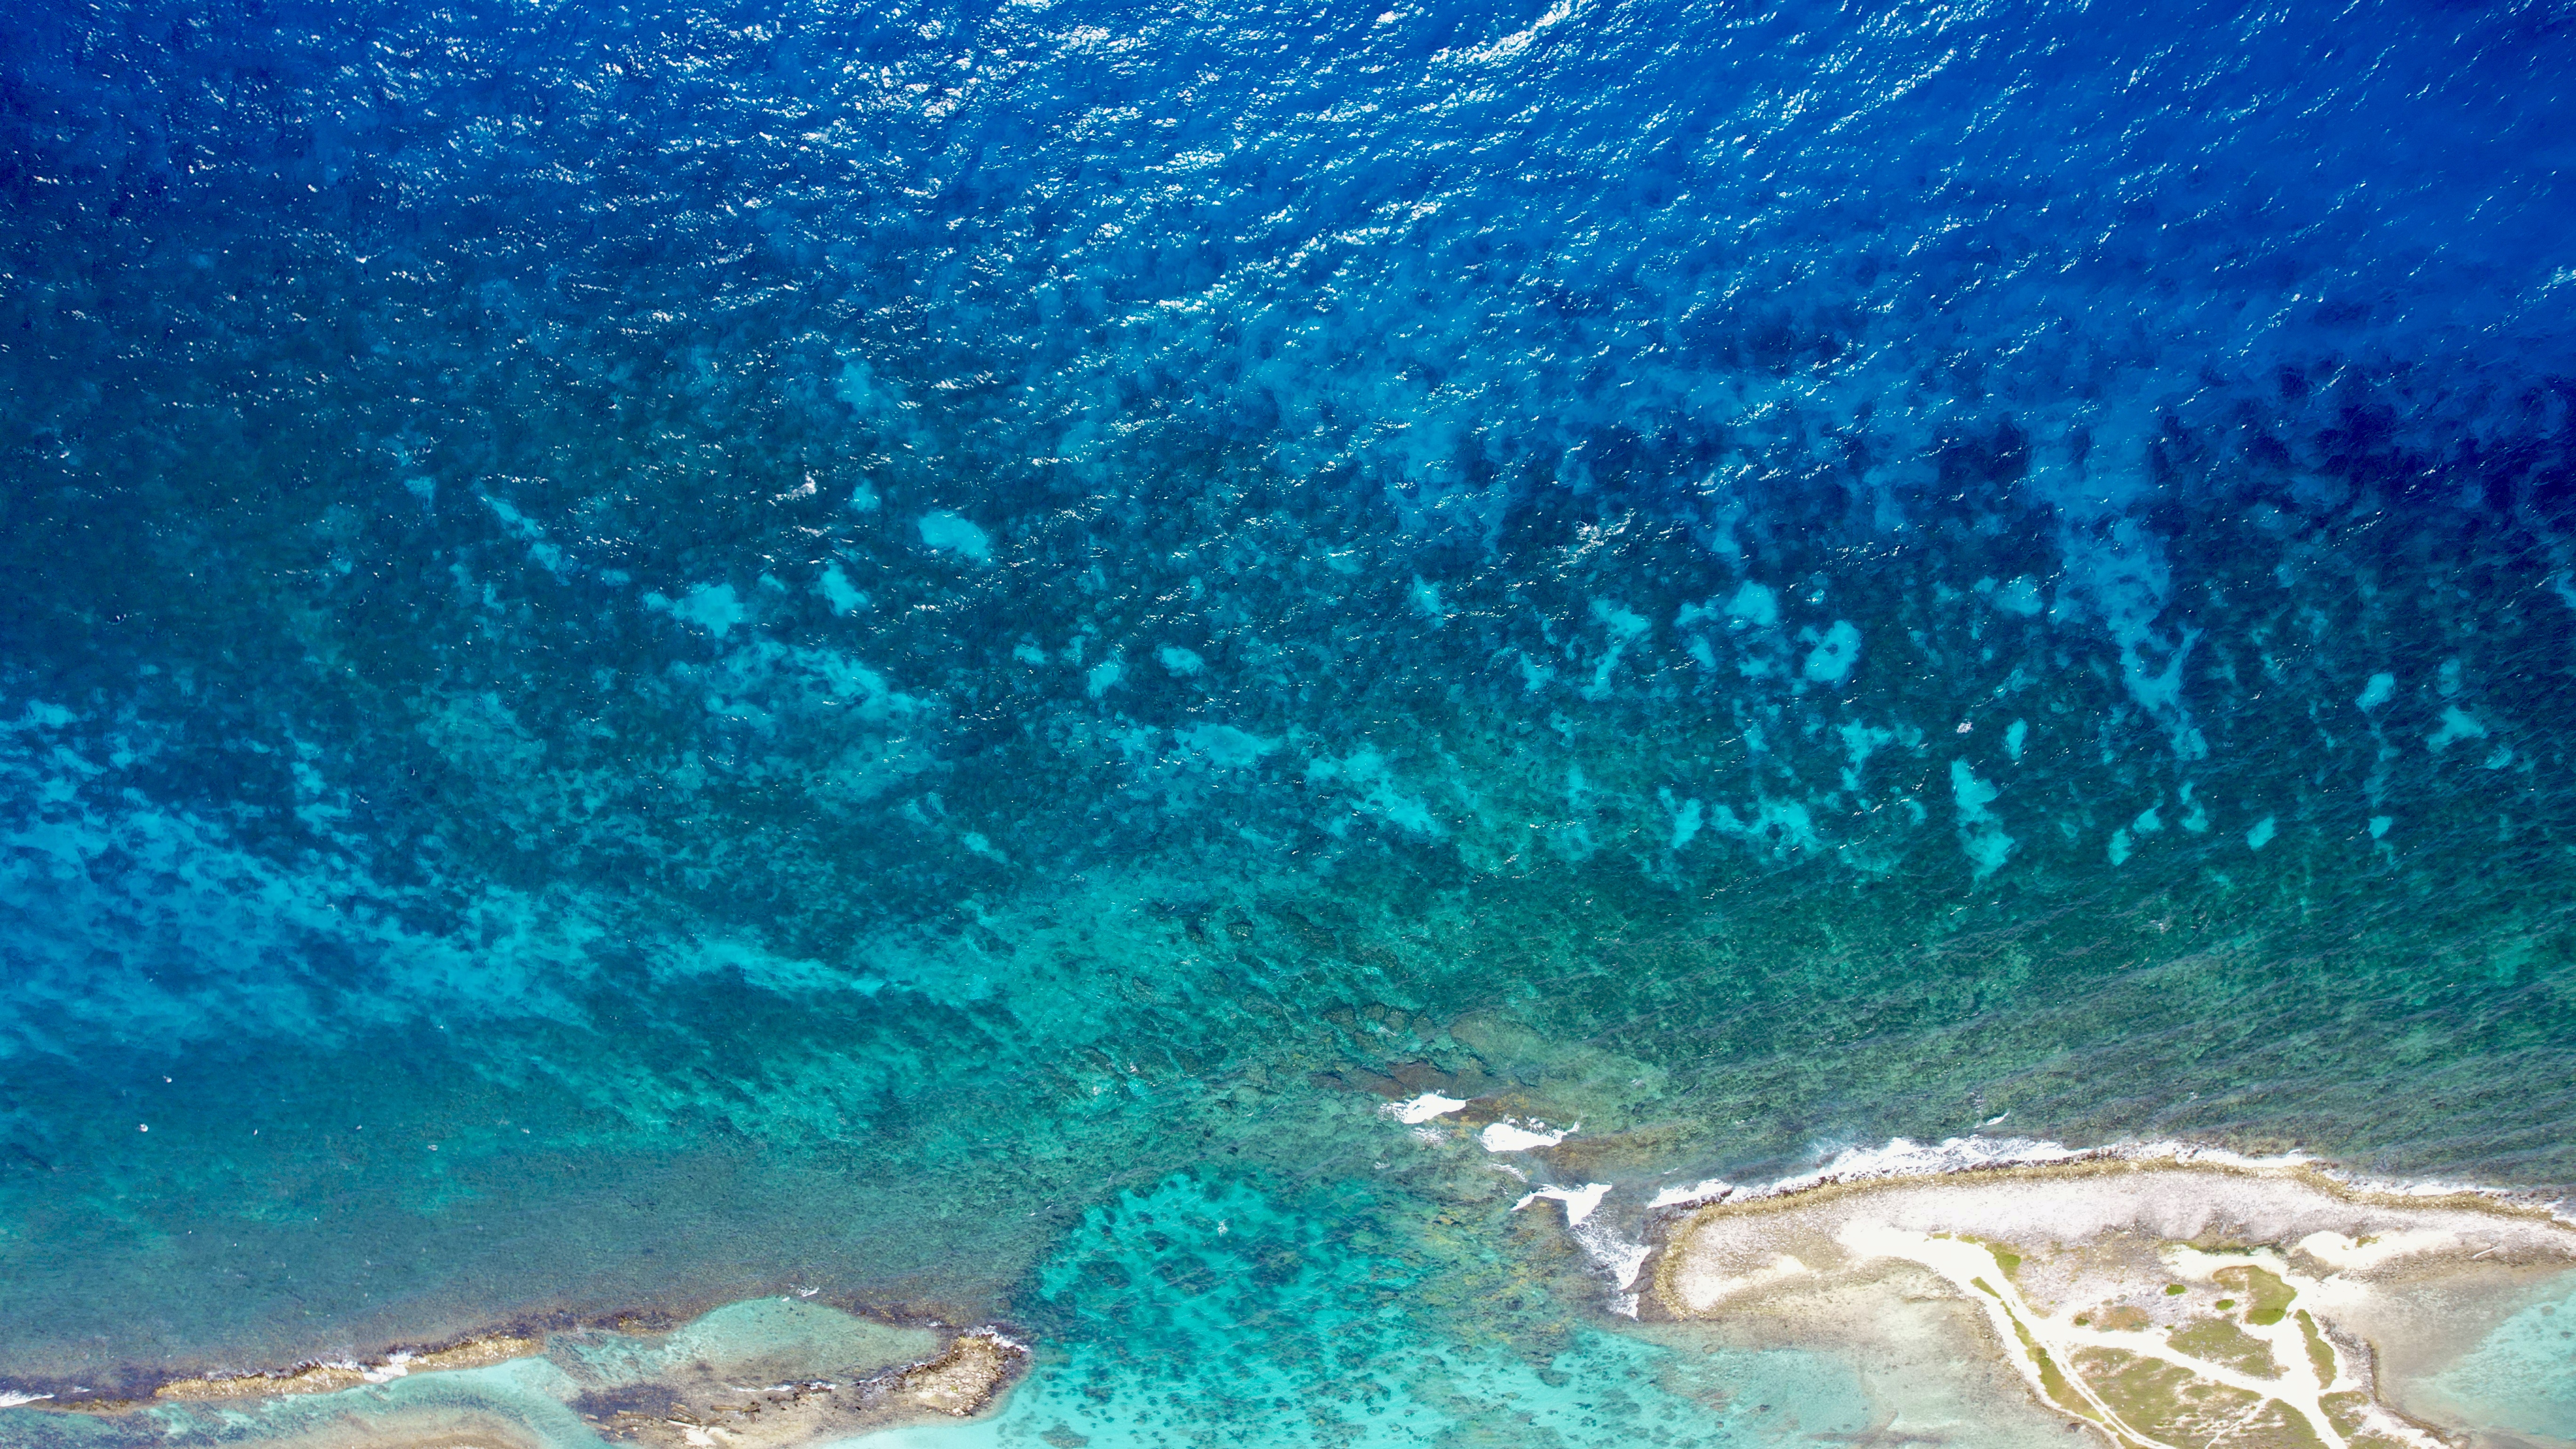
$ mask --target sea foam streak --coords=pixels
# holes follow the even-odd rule
[[[2252,1169],[2303,1168],[2359,1191],[2394,1197],[2442,1197],[2465,1195],[2546,1211],[2574,1225],[2576,1218],[2563,1200],[2495,1186],[2444,1180],[2402,1180],[2358,1174],[2302,1153],[2251,1155],[2205,1144],[2163,1140],[2079,1148],[2031,1138],[1991,1138],[1972,1135],[1926,1144],[1899,1137],[1882,1146],[1845,1148],[1817,1168],[1746,1188],[1715,1179],[1688,1186],[1662,1189],[1649,1207],[1688,1208],[1721,1201],[1738,1202],[1806,1191],[1826,1185],[1911,1177],[1931,1177],[2003,1168],[2049,1166],[2083,1162],[2172,1163],[2177,1165]]]

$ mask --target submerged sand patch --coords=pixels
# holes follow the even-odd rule
[[[1770,1331],[1820,1339],[1866,1338],[1919,1318],[1897,1306],[1928,1291],[1974,1307],[1990,1356],[2011,1368],[2035,1403],[2128,1449],[2290,1446],[2306,1449],[2431,1449],[2464,1425],[2438,1423],[2409,1410],[2408,1375],[2455,1357],[2544,1284],[2576,1268],[2576,1232],[2544,1210],[2474,1193],[2418,1194],[2357,1188],[2306,1165],[2098,1158],[1810,1185],[1701,1206],[1672,1228],[1651,1289],[1656,1305],[1675,1318],[1712,1323],[1758,1320]]]

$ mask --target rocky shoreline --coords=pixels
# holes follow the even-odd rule
[[[1030,1351],[1000,1327],[952,1328],[882,1322],[795,1297],[736,1301],[684,1322],[641,1325],[629,1314],[619,1324],[485,1333],[434,1348],[395,1351],[367,1360],[309,1361],[274,1370],[175,1378],[155,1386],[148,1396],[86,1397],[13,1393],[10,1406],[132,1429],[135,1443],[187,1443],[219,1433],[210,1409],[224,1420],[219,1437],[311,1449],[347,1449],[417,1441],[490,1449],[536,1449],[552,1441],[537,1425],[576,1419],[612,1442],[681,1449],[781,1449],[908,1423],[975,1417],[988,1411],[1027,1370]]]

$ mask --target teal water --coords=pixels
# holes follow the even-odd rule
[[[1783,1358],[1699,1365],[1620,1317],[1616,1260],[1665,1186],[1782,1173],[1891,1137],[2179,1138],[2552,1192],[2576,1181],[2576,809],[2566,684],[2576,663],[2569,30],[2547,7],[1872,10],[1728,4],[1386,9],[236,4],[212,9],[36,4],[0,51],[0,1389],[113,1394],[165,1378],[789,1292],[906,1321],[1004,1322],[1038,1349],[1037,1377],[982,1434],[1235,1440],[1288,1423],[1355,1442],[1700,1441],[1770,1396],[1839,1427],[1835,1368]],[[1380,1108],[1431,1090],[1573,1134],[1543,1154],[1415,1133]],[[1530,1188],[1608,1183],[1589,1250]],[[0,1410],[5,1435],[75,1433],[34,1410]],[[1619,1414],[1569,1396],[1615,1376]]]
[[[2431,1389],[2447,1404],[2475,1405],[2481,1417],[2503,1431],[2547,1440],[2576,1438],[2576,1353],[2576,1302],[2560,1293],[2523,1307],[2432,1380]]]
[[[876,1434],[864,1442],[894,1449],[962,1449],[1084,1440],[1101,1446],[1188,1443],[1435,1445],[1469,1443],[1583,1445],[1787,1443],[1865,1435],[1878,1416],[1855,1369],[1830,1354],[1792,1346],[1726,1353],[1699,1342],[1663,1342],[1577,1320],[1515,1325],[1516,1312],[1551,1285],[1582,1297],[1564,1263],[1545,1267],[1546,1250],[1520,1256],[1520,1272],[1498,1275],[1492,1252],[1470,1282],[1427,1280],[1421,1255],[1376,1237],[1378,1203],[1344,1194],[1321,1204],[1172,1180],[1091,1213],[1037,1278],[1038,1301],[1074,1320],[1057,1330],[1067,1347],[989,1420]]]

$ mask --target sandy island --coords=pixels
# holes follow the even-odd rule
[[[2356,1187],[2303,1163],[2101,1157],[1916,1176],[1813,1182],[1755,1194],[1727,1193],[1671,1224],[1652,1280],[1650,1316],[1737,1327],[1753,1340],[1829,1343],[1905,1357],[1899,1335],[1925,1333],[1927,1300],[1951,1302],[1950,1330],[1981,1323],[1986,1356],[2017,1374],[2032,1400],[2124,1449],[2437,1449],[2464,1436],[2413,1411],[2407,1385],[2429,1366],[2447,1362],[2576,1266],[2576,1232],[2544,1208],[2468,1191],[2435,1194]]]

